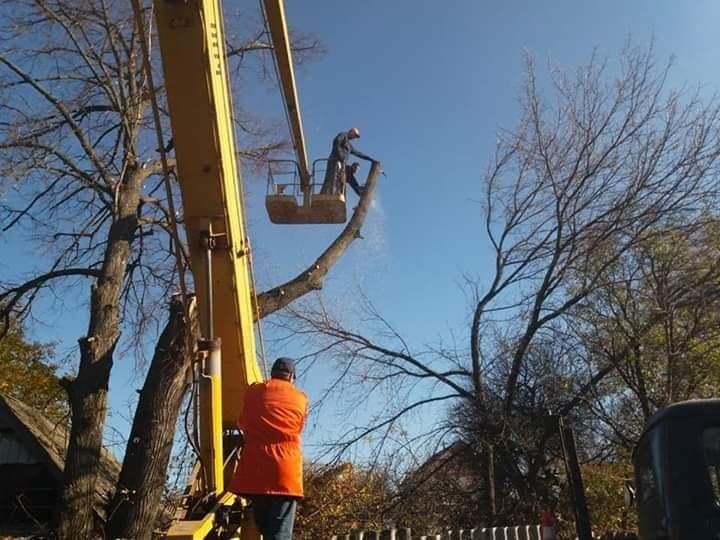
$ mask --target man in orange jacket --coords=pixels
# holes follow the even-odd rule
[[[252,385],[248,388],[238,426],[244,436],[244,444],[235,473],[229,488],[234,493],[246,496],[250,499],[258,529],[265,540],[291,540],[297,502],[303,495],[301,434],[307,416],[308,400],[303,392],[294,387],[295,367],[293,360],[288,358],[278,358],[273,365],[270,380]]]

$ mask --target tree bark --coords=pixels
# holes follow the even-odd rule
[[[187,316],[181,299],[177,297],[171,301],[169,319],[157,343],[149,371],[140,395],[115,495],[109,507],[108,538],[150,539],[157,524],[165,482],[167,466],[171,457],[176,424],[187,384],[187,377],[191,367],[198,330],[194,301],[189,303]]]
[[[71,427],[63,477],[63,487],[58,504],[57,523],[57,535],[59,539],[78,540],[94,538],[95,527],[93,511],[96,503],[96,488],[103,437],[103,430],[107,409],[108,383],[113,362],[113,353],[120,334],[119,325],[120,321],[119,306],[130,253],[130,247],[138,225],[137,211],[141,184],[146,175],[144,171],[135,168],[126,174],[118,191],[116,217],[110,228],[100,277],[91,290],[90,318],[87,336],[80,339],[80,363],[77,376],[74,380],[64,379],[63,383],[68,394],[71,408]]]

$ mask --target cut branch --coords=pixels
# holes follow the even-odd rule
[[[267,291],[261,293],[257,295],[259,318],[265,317],[283,308],[300,297],[312,291],[321,289],[323,279],[356,238],[360,238],[360,233],[371,204],[375,187],[382,170],[380,163],[374,162],[370,170],[366,185],[366,189],[359,201],[358,205],[347,225],[335,240],[307,269],[291,280]]]

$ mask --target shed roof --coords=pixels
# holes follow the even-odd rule
[[[21,442],[46,463],[51,474],[61,481],[69,435],[67,427],[63,424],[51,422],[48,418],[39,411],[17,399],[0,393],[0,417],[13,428]],[[105,508],[113,494],[120,471],[120,464],[108,450],[103,447],[100,460],[100,470],[96,486],[97,500],[95,511],[102,520],[105,515]]]

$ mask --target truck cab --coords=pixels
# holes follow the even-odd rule
[[[641,540],[720,540],[720,399],[688,401],[674,404],[662,409],[651,418],[644,430],[633,454],[636,494],[639,522],[639,536]]]

